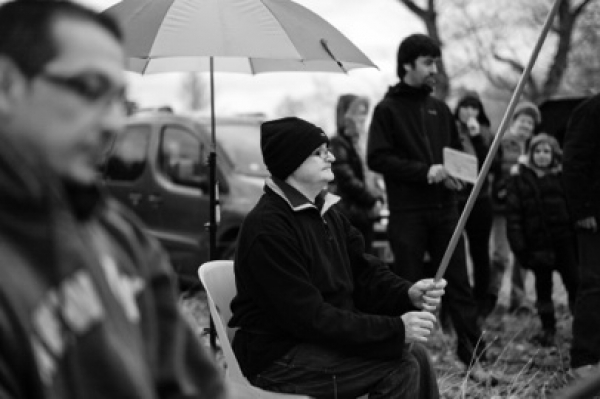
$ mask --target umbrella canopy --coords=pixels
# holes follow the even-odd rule
[[[217,217],[216,194],[216,140],[214,106],[214,71],[249,73],[253,74],[279,71],[342,72],[361,67],[377,67],[356,46],[328,22],[309,10],[290,0],[125,0],[103,11],[120,21],[125,31],[125,50],[128,57],[128,70],[142,74],[169,72],[210,72],[210,88],[212,139],[213,146],[209,157],[211,213],[209,225],[211,259],[215,259]]]
[[[328,22],[304,7],[290,0],[125,0],[104,11],[120,20],[126,32],[125,48],[129,58],[128,70],[144,74],[184,71],[209,71],[211,56],[217,71],[255,74],[274,71],[342,72],[361,67],[377,67],[353,43]]]

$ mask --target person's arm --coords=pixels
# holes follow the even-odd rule
[[[355,286],[355,302],[358,308],[365,312],[393,316],[398,316],[418,309],[411,302],[408,293],[412,283],[400,277],[391,271],[388,265],[378,258],[364,252],[364,241],[360,232],[348,223],[347,228],[347,246],[354,276]]]
[[[122,215],[128,225],[120,225],[129,240],[122,240],[124,245],[130,245],[129,250],[134,254],[135,266],[145,281],[145,287],[139,298],[141,313],[141,327],[145,333],[145,344],[150,350],[149,360],[154,371],[154,378],[157,397],[161,399],[190,399],[195,398],[228,399],[228,391],[225,383],[223,370],[219,367],[214,358],[192,330],[190,325],[184,318],[178,305],[178,282],[166,253],[155,238],[149,236],[137,222],[124,211]],[[115,224],[122,223],[119,219],[114,219]]]
[[[277,321],[278,327],[301,342],[313,342],[342,350],[346,353],[379,356],[398,356],[405,341],[404,324],[401,318],[378,315],[370,315],[335,306],[328,302],[322,293],[312,280],[311,269],[326,266],[311,263],[310,255],[304,252],[292,235],[278,234],[261,234],[253,242],[250,248],[244,253],[244,258],[248,265],[253,265],[251,274],[244,277],[245,283],[253,285],[253,299],[258,306],[269,313],[270,317]]]
[[[369,130],[367,150],[367,163],[370,169],[383,175],[404,181],[423,184],[428,184],[428,174],[430,167],[426,162],[416,160],[412,160],[402,156],[393,144],[393,136],[407,133],[395,130],[393,119],[391,111],[379,104],[375,109]]]
[[[0,399],[18,399],[25,398],[28,394],[19,385],[24,373],[19,368],[15,362],[27,358],[22,356],[18,353],[23,350],[28,343],[21,340],[19,336],[25,339],[26,335],[20,334],[15,331],[15,323],[11,321],[7,311],[0,303],[0,335],[2,339],[0,343]],[[0,302],[4,302],[4,298],[0,295]],[[28,383],[33,384],[33,380]]]
[[[573,219],[577,222],[596,216],[594,210],[597,205],[592,197],[593,190],[598,183],[593,180],[598,178],[593,166],[596,165],[600,146],[600,113],[600,98],[593,98],[575,109],[570,118],[564,140],[563,181]]]
[[[359,178],[355,173],[350,163],[350,156],[346,147],[337,140],[332,139],[330,144],[331,150],[335,158],[332,168],[335,178],[335,182],[342,192],[351,197],[352,201],[362,205],[366,208],[372,208],[380,198],[372,193],[367,186],[364,181]]]

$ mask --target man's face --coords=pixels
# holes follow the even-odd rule
[[[332,164],[335,160],[335,158],[329,150],[327,144],[323,144],[314,151],[292,174],[295,180],[307,187],[314,187],[318,189],[322,189],[330,182],[334,180],[334,176],[331,168]]]
[[[522,113],[521,113],[514,119],[511,125],[511,132],[516,136],[521,139],[525,140],[532,136],[535,126],[535,122],[532,116]]]
[[[60,176],[65,179],[82,184],[92,183],[96,178],[96,166],[104,145],[120,127],[124,114],[123,100],[124,74],[124,55],[121,45],[110,33],[94,23],[79,19],[59,18],[54,22],[53,31],[58,50],[57,56],[47,64],[41,73],[31,78],[27,78],[17,72],[20,83],[15,85],[10,97],[10,108],[7,113],[8,123],[7,129],[16,140],[20,140]]]
[[[403,80],[410,86],[419,87],[426,85],[432,88],[435,86],[436,80],[436,76],[438,72],[437,65],[438,57],[426,56],[420,56],[415,60],[414,65],[408,63],[403,65],[406,73]]]

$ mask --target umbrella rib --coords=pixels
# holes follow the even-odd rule
[[[329,47],[326,39],[323,38],[319,40],[322,46],[329,56],[335,61],[342,71],[346,74],[348,74],[348,73],[347,69],[343,66],[342,62],[337,59],[332,52]]]
[[[280,27],[285,33],[285,28],[276,16],[276,15],[271,9],[265,2],[264,0],[260,0],[260,3],[272,14],[274,19]],[[291,44],[298,57],[297,59],[302,61],[302,56],[298,51],[292,39],[286,34],[285,36],[287,39]]]

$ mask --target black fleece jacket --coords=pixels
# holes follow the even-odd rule
[[[596,94],[577,107],[573,112],[570,118],[564,140],[563,162],[564,168],[563,180],[573,220],[577,221],[587,217],[600,218],[600,156],[597,156],[600,152],[600,94]]]
[[[237,294],[231,305],[233,316],[230,322],[230,327],[239,327],[233,342],[233,348],[242,370],[250,379],[299,343],[313,343],[337,350],[349,356],[357,355],[371,358],[392,359],[400,356],[405,342],[404,325],[399,316],[414,309],[408,295],[411,283],[397,276],[380,260],[364,253],[364,243],[361,235],[333,205],[338,197],[330,194],[323,196],[323,205],[318,207],[285,182],[268,180],[264,193],[257,205],[246,217],[239,236],[235,261]]]
[[[369,131],[367,154],[368,167],[384,176],[388,197],[390,211],[404,211],[422,209],[432,209],[453,206],[456,200],[453,192],[441,184],[428,184],[427,177],[430,166],[434,164],[443,164],[443,147],[449,147],[462,150],[454,118],[446,104],[430,95],[431,89],[424,87],[412,87],[402,82],[390,88],[384,97],[375,108]]]

